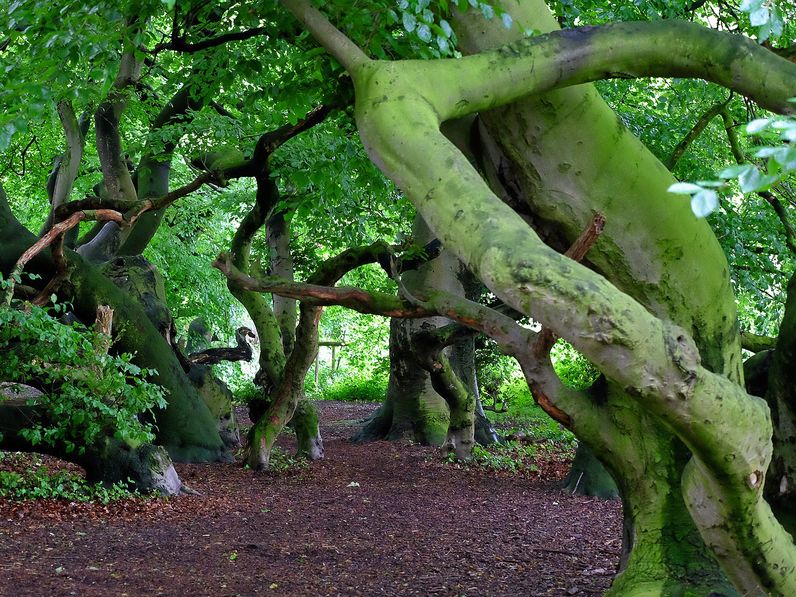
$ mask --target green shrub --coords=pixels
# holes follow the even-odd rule
[[[99,502],[103,504],[140,495],[136,492],[132,492],[127,483],[121,482],[109,486],[89,483],[82,476],[65,470],[51,471],[45,466],[36,462],[34,466],[26,468],[24,472],[0,471],[0,498],[15,500],[57,499],[78,502]]]
[[[56,445],[62,442],[67,452],[81,451],[104,435],[112,435],[132,446],[155,439],[151,425],[140,420],[138,415],[166,405],[163,388],[145,380],[152,372],[134,365],[130,354],[113,356],[93,347],[107,344],[107,338],[78,323],[71,325],[62,324],[55,316],[66,311],[66,306],[57,304],[49,309],[14,302],[11,306],[0,305],[0,381],[15,382],[33,386],[44,393],[33,400],[44,416],[46,426],[36,423],[21,433],[32,444]]]
[[[498,471],[507,471],[511,472],[532,471],[539,470],[534,461],[537,451],[536,447],[531,444],[523,444],[515,442],[484,447],[477,444],[473,447],[472,459],[468,464],[479,468]]]

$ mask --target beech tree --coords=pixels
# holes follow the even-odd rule
[[[537,402],[585,443],[616,479],[625,510],[624,551],[613,594],[796,594],[796,547],[766,498],[787,502],[793,496],[791,373],[793,333],[791,300],[773,354],[756,377],[777,408],[773,427],[770,407],[745,389],[736,307],[726,257],[705,219],[694,215],[716,199],[708,187],[693,191],[692,202],[667,192],[676,179],[626,128],[589,83],[610,78],[672,77],[705,79],[744,96],[776,114],[795,113],[796,64],[743,36],[683,21],[630,22],[557,31],[559,24],[541,0],[528,0],[500,9],[500,19],[485,19],[496,7],[478,2],[480,12],[468,12],[464,2],[442,21],[424,3],[399,5],[400,15],[375,2],[365,8],[327,4],[318,10],[305,0],[282,0],[300,27],[277,5],[178,3],[167,19],[159,2],[121,7],[122,18],[105,4],[67,15],[64,27],[110,22],[123,24],[122,45],[98,42],[90,76],[105,83],[85,105],[94,118],[96,156],[103,184],[84,201],[69,201],[86,133],[66,93],[75,69],[51,73],[53,89],[67,144],[51,184],[52,217],[41,238],[54,245],[24,266],[45,276],[32,290],[40,300],[66,288],[79,316],[90,321],[100,303],[113,306],[119,347],[159,371],[155,381],[167,389],[168,406],[156,414],[159,441],[175,459],[219,459],[226,455],[214,420],[188,380],[168,335],[151,323],[140,303],[114,285],[96,264],[143,251],[161,224],[166,208],[206,185],[223,186],[237,163],[214,164],[176,188],[170,178],[174,153],[191,121],[212,110],[223,117],[230,110],[214,99],[236,77],[222,48],[235,41],[265,39],[286,56],[297,50],[319,57],[300,30],[305,29],[337,62],[322,61],[310,78],[281,78],[285,99],[277,107],[297,123],[346,72],[354,86],[356,127],[369,157],[414,204],[433,236],[503,303],[495,309],[439,288],[399,283],[399,296],[333,286],[347,268],[388,256],[388,272],[399,282],[400,249],[380,243],[348,251],[320,266],[306,283],[259,275],[246,262],[250,237],[274,211],[273,199],[256,203],[227,253],[216,261],[240,299],[254,303],[260,291],[302,300],[296,344],[290,351],[291,334],[268,336],[286,362],[266,357],[260,367],[275,367],[267,414],[253,428],[248,455],[250,464],[265,465],[276,433],[287,423],[301,398],[299,383],[313,356],[319,308],[330,303],[401,318],[444,316],[456,322],[419,338],[428,352],[419,360],[450,410],[449,443],[464,446],[474,436],[473,398],[442,349],[473,330],[490,336],[518,360]],[[548,352],[556,336],[567,340],[600,368],[602,381],[583,392],[565,389],[552,370]],[[148,123],[136,167],[129,163],[123,145],[123,115],[136,96],[169,91]],[[35,2],[25,17],[8,23],[11,36],[0,47],[18,61],[40,58],[47,46],[33,42],[48,33]],[[22,226],[0,192],[1,270],[8,275],[37,238]],[[248,83],[263,78],[261,54],[250,49],[234,61]],[[71,246],[67,223],[107,219]],[[235,98],[239,120],[269,108],[248,96]],[[403,29],[372,36],[372,14],[402,22]],[[193,58],[170,70],[157,58],[165,51]],[[170,83],[148,90],[141,77],[154,68]],[[516,323],[514,315],[531,317],[545,327],[537,334]],[[267,164],[245,156],[254,177],[267,178]],[[790,207],[773,198],[786,235]],[[404,60],[451,54],[454,32],[461,58]],[[16,114],[9,114],[5,132],[24,128]],[[768,12],[768,32],[782,25],[777,12]],[[444,124],[463,124],[466,134],[455,136]],[[406,31],[437,46],[422,49]]]
[[[618,593],[726,592],[765,593],[790,594],[795,588],[796,547],[762,495],[772,451],[770,414],[767,405],[744,390],[735,308],[725,259],[707,224],[666,194],[674,178],[623,129],[588,87],[576,87],[552,96],[539,95],[604,77],[679,76],[701,77],[742,93],[773,112],[793,113],[794,65],[749,40],[682,22],[628,23],[522,39],[496,49],[488,25],[463,18],[458,22],[464,47],[481,52],[455,61],[373,61],[306,1],[285,0],[286,5],[351,75],[356,89],[356,117],[361,136],[372,159],[410,197],[437,236],[505,303],[543,323],[550,333],[566,338],[601,369],[607,380],[602,397],[566,391],[551,372],[546,334],[536,339],[503,315],[438,291],[400,299],[391,311],[408,304],[407,315],[421,306],[482,329],[503,343],[517,357],[536,396],[601,457],[617,479],[625,503],[628,556],[613,589]],[[501,200],[466,159],[440,132],[442,122],[510,104],[489,126],[491,114],[483,115],[498,160],[503,157],[536,186],[525,198],[566,234],[583,227],[589,210],[605,217],[606,229],[589,258],[595,269],[583,267],[547,246],[515,210]],[[555,28],[544,6],[523,3],[525,21]],[[699,253],[700,268],[684,256]],[[534,96],[523,104],[511,104],[525,96]],[[549,192],[560,184],[567,192]]]

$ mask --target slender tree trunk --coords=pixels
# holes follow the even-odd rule
[[[304,402],[304,379],[317,353],[317,328],[322,310],[316,307],[302,306],[295,346],[288,359],[281,379],[271,396],[271,401],[267,409],[249,431],[246,462],[251,468],[259,470],[268,468],[273,447],[277,437],[291,420],[300,403]],[[318,420],[313,411],[305,411],[299,424],[295,427],[299,451],[312,458],[319,458],[323,456],[323,447],[317,432]]]

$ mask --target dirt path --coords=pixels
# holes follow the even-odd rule
[[[327,458],[297,472],[257,474],[235,465],[182,465],[177,468],[183,480],[202,495],[144,502],[126,501],[107,506],[63,503],[11,503],[0,500],[0,595],[575,595],[600,594],[609,586],[620,548],[620,504],[565,495],[550,481],[478,470],[458,469],[440,462],[433,449],[387,442],[356,446],[346,441],[355,421],[374,409],[372,405],[320,403]]]

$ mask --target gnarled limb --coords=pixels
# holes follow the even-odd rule
[[[441,121],[516,99],[526,94],[612,75],[702,76],[750,96],[774,110],[794,112],[788,103],[796,68],[748,41],[680,23],[624,24],[574,33],[550,34],[454,63],[380,63],[363,61],[347,44],[338,44],[340,34],[328,35],[330,26],[317,11],[304,23],[322,44],[345,58],[357,92],[357,120],[365,146],[380,168],[406,192],[447,247],[452,248],[498,297],[562,335],[630,393],[647,412],[664,420],[694,454],[682,480],[686,503],[707,544],[712,547],[737,588],[755,593],[773,590],[788,594],[796,591],[796,549],[762,498],[762,480],[771,455],[771,428],[767,408],[733,382],[704,368],[694,342],[683,329],[653,316],[643,306],[595,274],[551,251],[492,193],[469,164],[438,131]],[[314,10],[303,0],[285,0],[285,5],[301,18]],[[676,31],[681,52],[673,55],[666,43]],[[761,86],[759,72],[766,72],[766,86]],[[624,46],[616,44],[620,30]]]
[[[120,117],[126,105],[126,93],[129,88],[137,83],[143,63],[131,49],[122,54],[118,73],[108,97],[100,105],[95,115],[96,145],[105,184],[109,198],[116,200],[136,201],[137,194],[127,165],[119,131]]]

